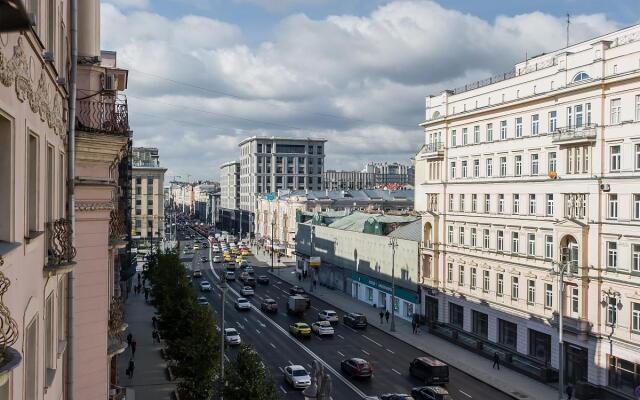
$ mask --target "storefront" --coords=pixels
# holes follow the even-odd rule
[[[383,307],[391,311],[392,287],[392,283],[379,279],[375,278],[356,272],[352,272],[352,297],[377,307]],[[420,308],[418,301],[419,297],[417,292],[396,285],[395,290],[395,297],[394,311],[397,316],[410,321],[414,313],[419,312]]]

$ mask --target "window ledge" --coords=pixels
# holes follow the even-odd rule
[[[0,256],[2,255],[6,255],[13,251],[13,250],[18,248],[23,244],[20,242],[12,242],[0,241]]]
[[[29,231],[27,236],[23,237],[25,238],[27,244],[31,243],[29,242],[44,234],[44,231]]]
[[[64,353],[65,353],[67,345],[67,341],[65,340],[60,340],[59,342],[58,340],[57,357],[60,358],[61,358]]]
[[[50,388],[52,385],[55,378],[56,370],[51,368],[46,368],[45,373],[45,388]]]

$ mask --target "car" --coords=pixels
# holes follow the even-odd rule
[[[341,362],[340,366],[342,371],[346,374],[351,377],[366,378],[371,378],[373,374],[373,368],[372,364],[361,358],[355,358],[346,359]]]
[[[249,251],[245,249],[242,249],[241,251],[241,255],[244,256],[249,256]]]
[[[379,396],[379,400],[415,400],[413,399],[415,398],[410,395],[406,394],[384,394]]]
[[[339,321],[339,317],[337,313],[335,311],[331,310],[323,310],[318,313],[318,320],[325,321],[327,321],[331,323],[338,323]]]
[[[241,256],[239,256],[235,258],[235,262],[238,263],[239,263],[243,260]]]
[[[244,286],[241,290],[241,294],[244,296],[253,296],[255,293],[253,288],[249,286]]]
[[[256,273],[255,272],[253,268],[254,267],[248,266],[244,268],[244,272],[245,272],[251,275],[252,274]]]
[[[250,262],[249,264],[248,260],[243,259],[239,264],[240,268],[248,267],[250,266]]]
[[[231,257],[227,255],[228,256],[224,256],[224,258],[223,258],[225,262],[230,262],[232,261]]]
[[[293,336],[300,337],[310,337],[311,335],[311,329],[308,324],[307,324],[303,322],[296,322],[298,323],[291,324],[289,327],[289,331]]]
[[[355,329],[364,329],[368,326],[366,317],[362,314],[358,313],[350,313],[343,316],[343,323],[346,325],[351,327]]]
[[[243,297],[239,297],[236,301],[235,305],[236,309],[241,311],[244,310],[249,310],[251,309],[251,305],[248,299],[247,299]]]
[[[235,281],[235,273],[232,271],[226,271],[225,274],[225,279],[228,281]]]
[[[322,321],[317,321],[313,323],[312,323],[311,327],[313,332],[317,334],[319,336],[333,336],[335,332],[333,327],[329,321],[324,320]]]
[[[213,257],[213,262],[216,263],[220,263],[224,260],[223,259],[221,256],[217,256],[217,255]]]
[[[299,389],[303,389],[311,385],[311,378],[309,374],[303,366],[299,365],[290,365],[283,368],[285,381],[294,388]]]
[[[438,386],[425,386],[421,387],[415,387],[411,390],[411,394],[415,400],[451,400],[453,399],[447,390],[442,387]]]
[[[289,294],[294,295],[305,295],[306,293],[305,289],[299,286],[292,286],[289,290]]]
[[[232,345],[240,345],[241,343],[241,339],[239,334],[237,330],[233,328],[225,328],[224,331],[224,341],[229,344]]]
[[[249,274],[245,272],[241,272],[239,278],[240,281],[244,282],[249,278]]]
[[[212,286],[211,285],[208,281],[204,280],[202,282],[201,280],[199,287],[200,285],[200,291],[210,291],[212,290]]]
[[[201,247],[197,244],[194,244],[192,248],[194,250],[199,250],[200,248]]]
[[[193,278],[201,278],[203,275],[201,270],[199,269],[195,269],[192,274]]]
[[[415,358],[410,364],[409,369],[410,375],[418,379],[428,385],[443,385],[449,382],[449,368],[447,364],[437,359],[425,356]]]
[[[265,285],[269,284],[269,277],[265,275],[261,275],[257,277],[257,283]]]
[[[274,299],[270,298],[265,298],[261,303],[261,310],[265,312],[276,312],[277,314],[278,307],[277,303]]]
[[[244,283],[246,283],[244,284],[253,288],[257,287],[256,286],[256,279],[250,276],[248,277],[247,277]]]
[[[209,303],[206,297],[202,296],[199,296],[197,299],[197,301],[199,305],[203,305],[208,306],[209,304]]]
[[[201,257],[200,261],[203,263],[204,263],[208,262],[208,258],[206,257]]]

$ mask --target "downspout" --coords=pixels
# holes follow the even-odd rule
[[[67,182],[68,197],[67,202],[67,216],[70,221],[72,229],[72,245],[75,244],[75,134],[76,104],[76,92],[78,49],[77,42],[78,32],[77,9],[77,0],[70,0],[70,22],[71,44],[71,64],[69,80],[69,111],[68,120],[69,126],[67,160],[68,177]],[[73,271],[68,273],[67,290],[67,311],[68,315],[67,320],[67,370],[66,391],[67,399],[73,400],[73,369],[74,365],[73,350],[73,320],[74,310],[73,297],[74,280]]]

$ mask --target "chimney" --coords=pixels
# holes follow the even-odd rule
[[[78,57],[100,57],[100,0],[81,0],[77,2],[78,14]]]

